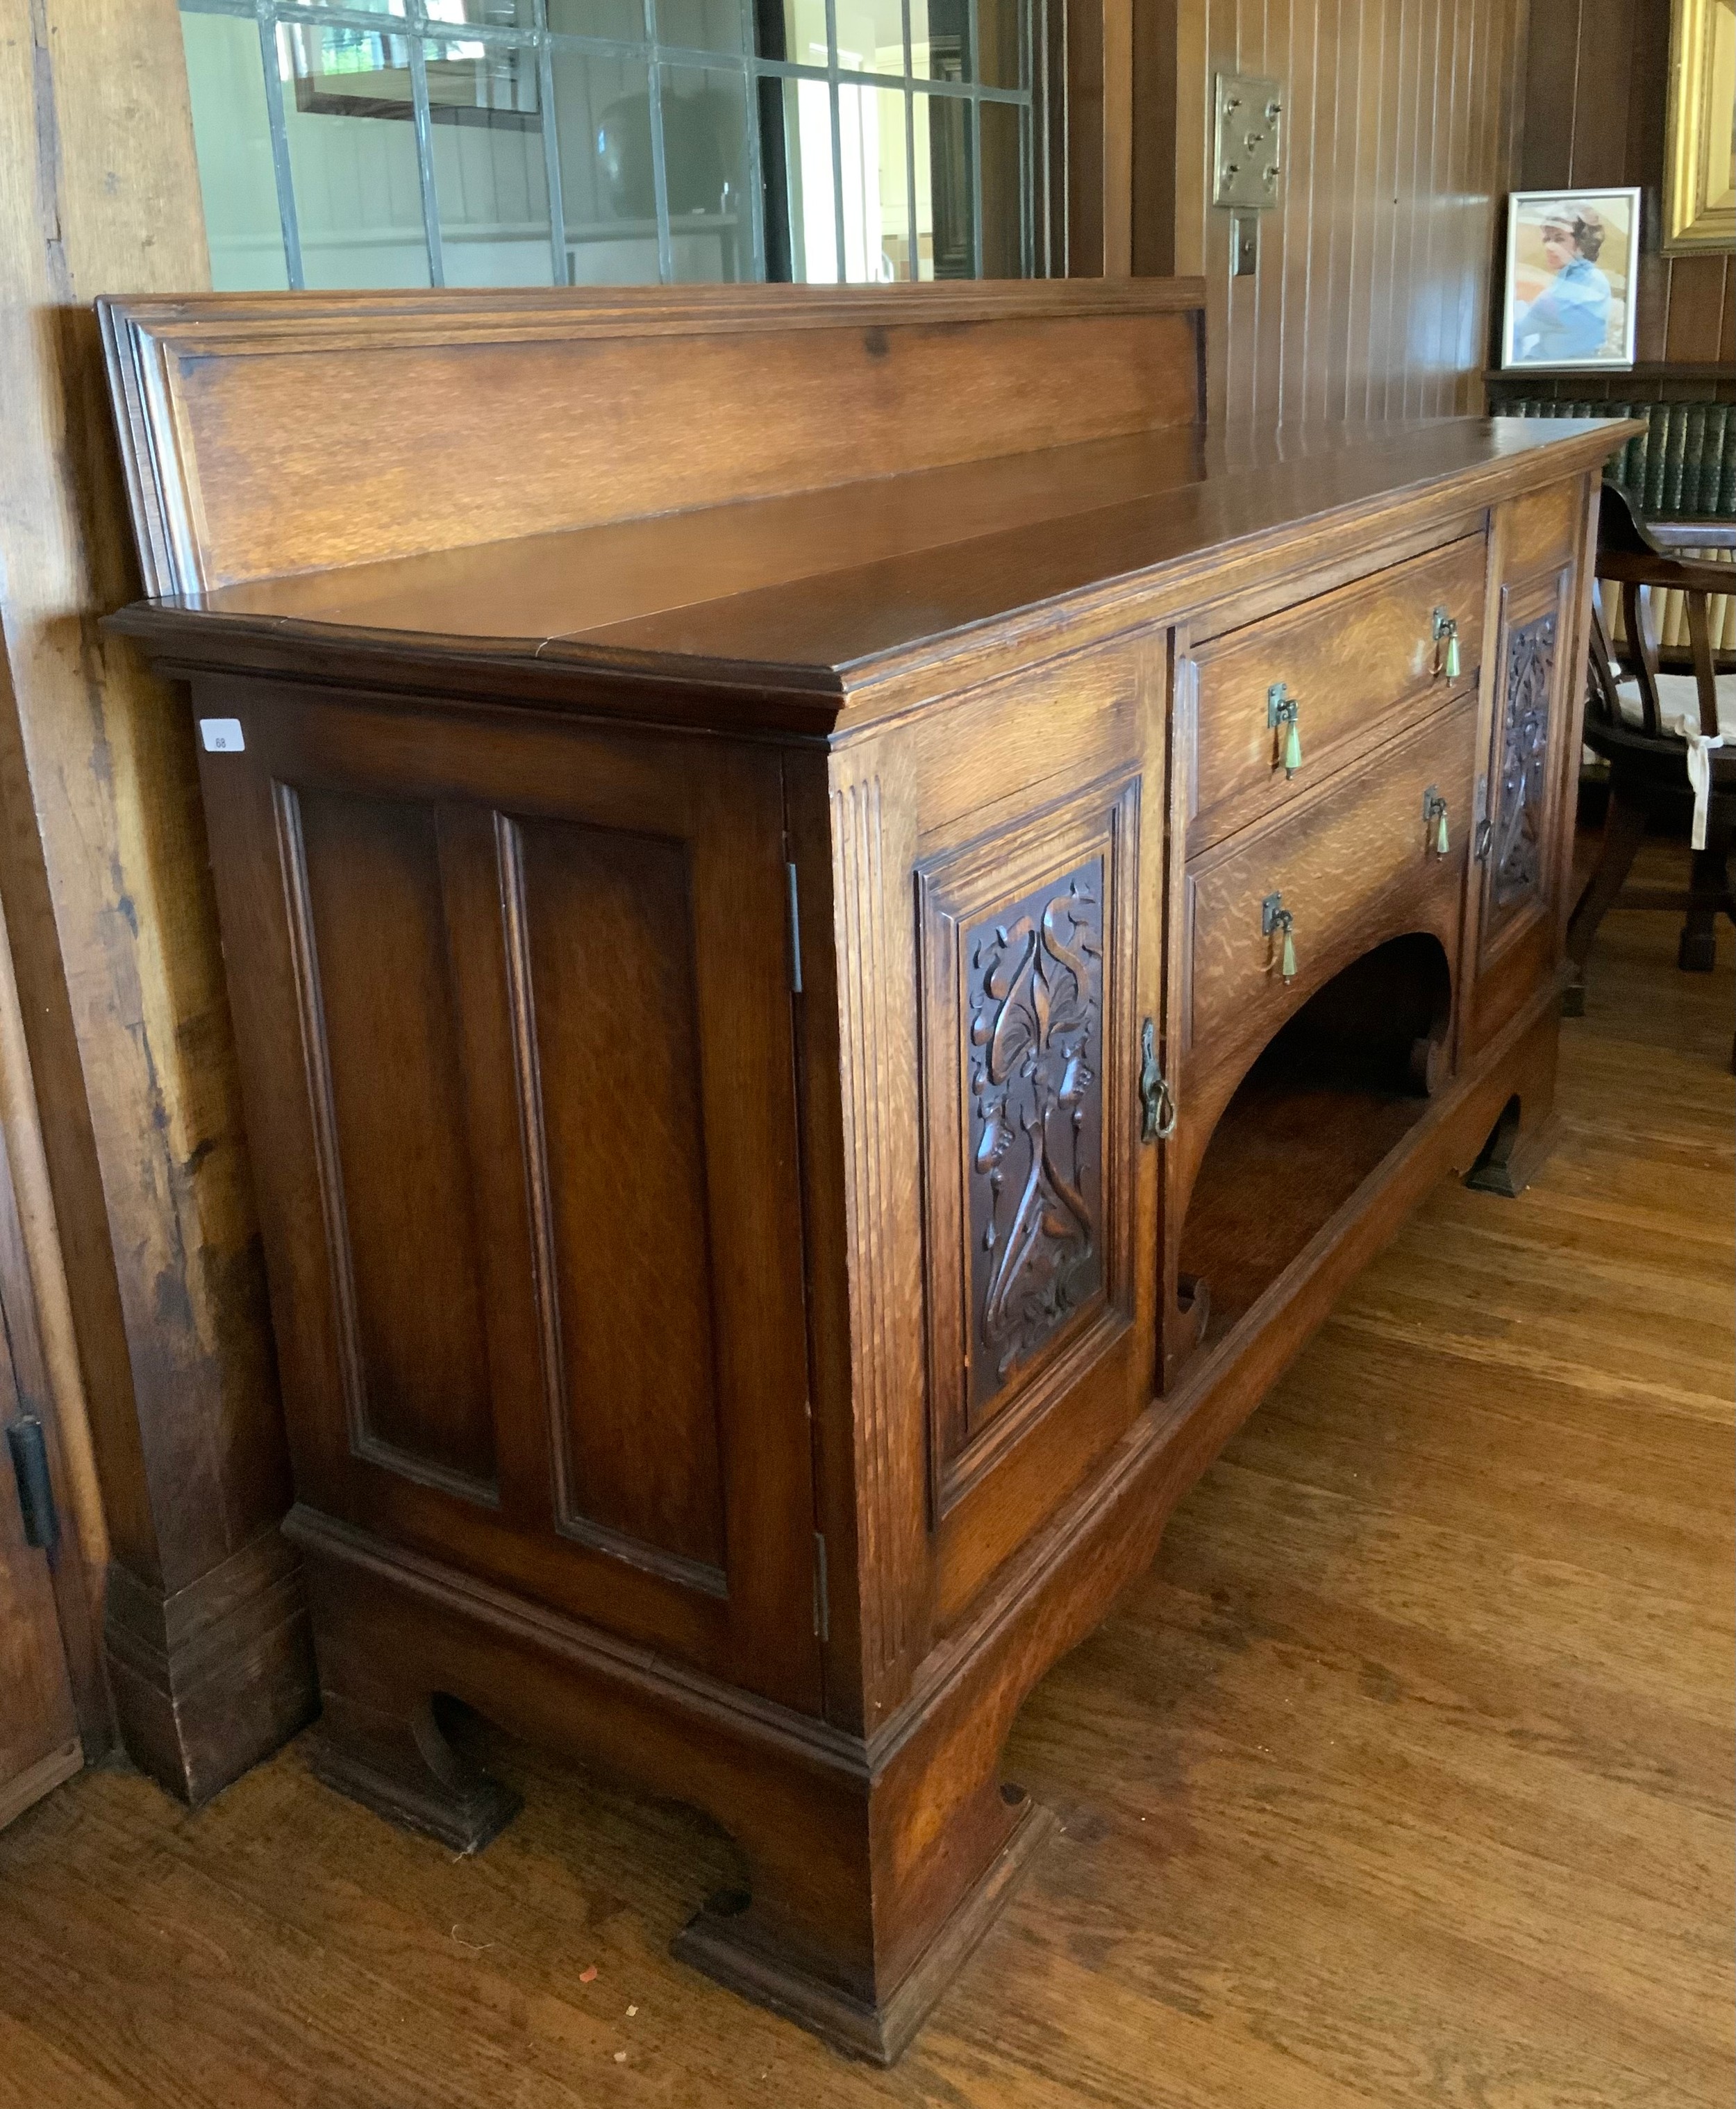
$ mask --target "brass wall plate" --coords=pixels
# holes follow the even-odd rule
[[[1270,209],[1277,205],[1281,166],[1283,93],[1277,79],[1220,73],[1216,76],[1213,204],[1243,210]]]

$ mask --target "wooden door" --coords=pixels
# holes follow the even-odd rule
[[[27,1543],[25,1519],[9,1444],[0,1440],[0,1827],[83,1766],[83,1750],[47,1548]],[[25,1417],[3,1329],[0,1331],[0,1434]]]
[[[701,763],[678,738],[586,729],[532,711],[426,711],[268,685],[201,688],[205,788],[299,1496],[318,1509],[794,1705],[818,1704],[811,1485],[781,765],[769,751],[708,741]]]
[[[927,1498],[936,1550],[933,1613],[944,1626],[972,1601],[988,1577],[1059,1504],[1148,1403],[1155,1385],[1157,1136],[1148,1136],[1140,1086],[1162,1055],[1161,952],[1168,633],[1143,631],[985,686],[956,710],[903,733],[912,788],[913,1104],[921,1109],[922,1314]],[[863,869],[896,869],[887,849]]]

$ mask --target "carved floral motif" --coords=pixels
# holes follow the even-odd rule
[[[972,1291],[972,1400],[978,1404],[1000,1389],[1102,1283],[1099,1236],[1102,1133],[1102,860],[1099,857],[969,932],[966,942],[969,1047]]]
[[[1552,612],[1510,631],[1508,643],[1504,716],[1503,752],[1493,855],[1493,895],[1496,907],[1505,907],[1539,888],[1542,880],[1541,851],[1545,813],[1549,699],[1556,643],[1556,616]]]

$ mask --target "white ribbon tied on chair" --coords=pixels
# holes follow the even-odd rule
[[[1680,714],[1662,720],[1664,730],[1682,738],[1685,744],[1688,775],[1694,798],[1690,846],[1695,851],[1705,849],[1711,783],[1711,752],[1725,744],[1723,734],[1707,735],[1702,731],[1698,720]]]

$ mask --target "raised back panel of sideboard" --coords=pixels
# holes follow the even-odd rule
[[[498,294],[372,292],[295,300],[268,296],[106,301],[102,310],[147,591],[165,597],[281,574],[488,543],[1190,423],[1202,415],[1202,287],[1194,280],[900,287],[706,287]]]

